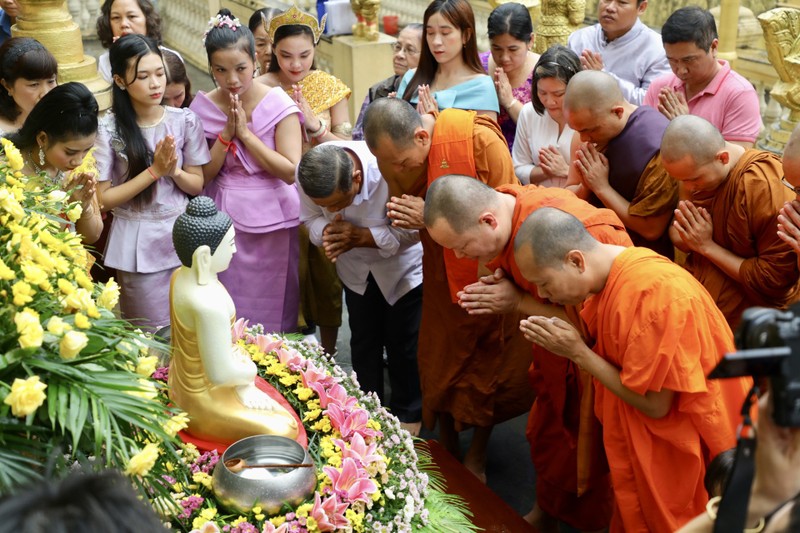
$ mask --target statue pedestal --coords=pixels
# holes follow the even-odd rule
[[[393,52],[392,45],[397,39],[383,33],[379,33],[379,39],[375,41],[356,39],[351,35],[346,35],[322,38],[319,43],[315,55],[317,67],[334,75],[345,83],[352,91],[348,104],[351,121],[354,125],[369,88],[374,84],[393,75]]]

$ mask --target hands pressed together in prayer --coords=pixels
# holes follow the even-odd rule
[[[387,204],[387,217],[392,220],[392,226],[403,229],[420,229],[424,228],[424,220],[423,216],[424,206],[424,200],[419,197],[404,194],[400,197],[392,196]]]
[[[332,262],[336,262],[338,256],[356,247],[368,246],[369,241],[374,241],[368,228],[364,228],[353,225],[351,222],[343,220],[342,215],[338,213],[332,222],[324,228],[322,238],[323,249],[326,255]]]
[[[577,355],[586,345],[579,332],[574,326],[559,318],[555,317],[531,316],[520,321],[520,329],[527,340],[542,347],[552,353],[574,361]]]
[[[778,218],[778,236],[792,247],[796,253],[800,254],[800,201],[794,200],[785,204],[781,209]]]
[[[73,173],[69,174],[65,187],[70,193],[70,202],[80,202],[84,212],[90,207],[96,192],[97,182],[94,173],[88,172]]]
[[[152,166],[153,171],[157,177],[169,176],[174,176],[177,169],[177,152],[174,138],[172,135],[168,135],[156,143]]]
[[[597,149],[593,143],[587,142],[583,142],[575,152],[575,157],[573,163],[578,172],[584,186],[599,196],[602,194],[603,190],[609,187],[609,164],[607,158]]]
[[[602,71],[604,68],[604,64],[602,56],[599,52],[595,52],[587,49],[581,53],[580,59],[582,66],[584,70],[593,70]]]
[[[321,125],[320,119],[317,118],[304,96],[302,92],[301,86],[297,84],[292,84],[292,97],[303,115],[304,119],[304,126],[307,131],[313,132],[319,130]]]
[[[707,255],[709,246],[714,244],[713,237],[713,225],[710,213],[703,207],[698,208],[691,201],[683,200],[678,203],[678,207],[675,211],[673,226],[676,230],[688,249],[702,255]]]
[[[499,104],[506,109],[514,103],[515,99],[510,82],[507,75],[503,69],[499,67],[496,67],[494,73],[493,78],[498,97]]]
[[[678,116],[690,114],[684,93],[676,91],[669,87],[664,87],[660,89],[658,97],[659,99],[658,111],[671,120]]]
[[[568,164],[555,146],[551,145],[539,149],[539,165],[546,179],[563,179],[567,178],[569,170]]]
[[[434,97],[429,85],[425,84],[421,84],[418,88],[418,99],[417,110],[420,115],[422,115],[439,110],[438,103]]]
[[[517,310],[523,296],[517,287],[506,277],[502,269],[497,268],[494,273],[480,277],[478,282],[466,286],[463,290],[458,292],[459,304],[467,313],[472,315],[509,313]]]

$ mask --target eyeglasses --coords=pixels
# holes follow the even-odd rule
[[[402,50],[406,55],[413,56],[417,55],[421,52],[415,48],[407,46],[405,48],[400,42],[396,42],[391,46],[395,54],[400,53]]]
[[[781,183],[788,188],[793,191],[796,195],[800,196],[800,186],[795,186],[788,182],[784,175],[781,179]]]

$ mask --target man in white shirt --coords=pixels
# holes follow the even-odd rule
[[[638,18],[646,9],[648,0],[600,0],[598,4],[598,24],[574,32],[568,39],[568,46],[580,56],[584,69],[605,71],[617,79],[625,99],[632,104],[640,105],[651,82],[658,77],[671,71],[669,67],[659,34],[642,23]]]
[[[388,187],[378,168],[376,159],[363,141],[333,141],[316,146],[304,155],[297,169],[301,207],[301,219],[308,229],[312,243],[323,248],[327,256],[333,261],[344,288],[351,332],[351,350],[353,367],[363,390],[376,392],[383,402],[383,352],[385,347],[388,356],[391,397],[389,404],[391,411],[412,434],[418,434],[421,424],[422,404],[417,365],[417,342],[421,311],[422,285],[422,250],[418,232],[394,228],[387,216],[386,205],[389,199]]]

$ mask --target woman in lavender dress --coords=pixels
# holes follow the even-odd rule
[[[299,198],[294,183],[295,168],[300,159],[302,139],[298,107],[283,90],[254,82],[253,77],[256,68],[254,37],[248,29],[223,8],[213,20],[205,40],[206,51],[217,88],[209,93],[197,93],[190,107],[201,119],[211,153],[211,162],[202,168],[206,183],[205,193],[214,199],[219,209],[229,214],[233,220],[237,251],[228,269],[218,277],[233,298],[238,316],[263,325],[266,331],[293,332],[297,326],[299,296],[298,255]]]
[[[500,106],[498,120],[509,147],[513,147],[517,124],[517,119],[523,105],[531,101],[532,93],[532,70],[540,56],[530,51],[532,44],[532,23],[528,9],[518,3],[505,3],[493,10],[488,19],[488,34],[490,42],[490,52],[484,52],[479,55],[483,68],[493,77]]]
[[[181,265],[172,245],[172,224],[185,209],[189,196],[200,194],[203,184],[201,166],[209,161],[209,155],[198,118],[189,110],[162,106],[161,101],[167,84],[160,50],[153,39],[140,35],[133,34],[122,37],[111,46],[110,59],[113,78],[113,112],[103,119],[98,130],[96,158],[99,178],[99,195],[103,211],[113,210],[114,216],[105,251],[105,265],[116,269],[121,288],[120,306],[123,316],[150,330],[169,324],[169,279],[172,271]]]

